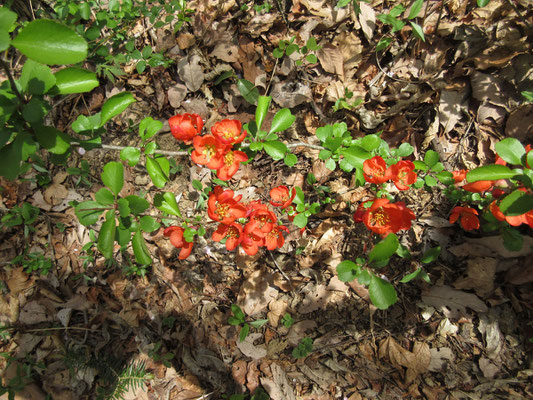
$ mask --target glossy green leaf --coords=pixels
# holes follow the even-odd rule
[[[114,210],[109,210],[106,215],[106,221],[103,223],[98,236],[97,248],[107,260],[113,256],[116,230],[115,214]]]
[[[56,72],[55,75],[56,85],[58,89],[58,93],[63,95],[68,94],[89,92],[99,85],[99,82],[94,72],[82,68],[74,67],[69,67]]]
[[[141,152],[140,149],[132,147],[126,147],[120,151],[120,159],[124,161],[127,161],[129,166],[133,167],[134,166],[139,162]]]
[[[529,211],[533,209],[533,195],[527,194],[522,191],[517,189],[512,192],[508,195],[499,203],[499,207],[502,212],[507,216],[518,216],[524,214]]]
[[[147,156],[146,159],[146,167],[150,177],[154,185],[159,188],[163,188],[168,180],[168,177],[164,173],[160,165],[154,158]]]
[[[284,160],[285,165],[286,165],[290,167],[294,166],[298,161],[298,160],[297,156],[291,153],[289,153],[285,155]]]
[[[495,144],[495,149],[497,154],[505,161],[510,164],[515,165],[522,165],[522,158],[526,152],[524,146],[520,142],[520,141],[514,138],[507,138]]]
[[[400,281],[400,283],[407,283],[419,277],[424,271],[420,268],[418,268],[418,269],[411,273],[403,277]]]
[[[415,170],[426,171],[429,169],[427,165],[422,161],[418,160],[414,160],[416,161],[413,161],[414,167],[415,165]]]
[[[120,217],[123,218],[130,216],[131,211],[130,209],[128,200],[124,198],[120,198],[117,202],[117,208],[119,212]]]
[[[423,29],[420,25],[412,21],[411,20],[410,24],[412,27],[414,36],[421,40],[425,42],[425,37]]]
[[[75,213],[79,221],[82,225],[87,226],[91,225],[97,222],[101,215],[107,208],[103,206],[96,201],[86,201],[78,204],[75,208]]]
[[[100,205],[110,205],[114,204],[114,199],[115,201],[114,195],[106,188],[102,188],[95,193],[95,198],[96,202]]]
[[[149,265],[152,263],[152,259],[144,238],[141,232],[137,231],[133,236],[132,241],[132,247],[134,254],[136,262],[142,265]]]
[[[150,233],[155,231],[155,230],[159,229],[160,225],[160,223],[156,221],[153,217],[149,216],[144,216],[140,218],[140,227],[143,232]]]
[[[131,231],[123,225],[119,224],[117,227],[115,237],[115,241],[119,244],[121,248],[123,248],[128,245],[131,239]]]
[[[368,289],[370,298],[373,304],[379,309],[384,310],[388,308],[397,302],[397,294],[393,286],[388,282],[372,274],[370,283]]]
[[[421,10],[424,2],[424,0],[415,0],[410,9],[408,19],[413,19],[417,17]]]
[[[125,197],[128,201],[131,212],[134,215],[138,215],[144,212],[145,211],[149,208],[149,202],[146,200],[138,196],[134,195],[132,195]]]
[[[167,192],[161,195],[159,193],[154,196],[154,206],[160,210],[168,214],[177,216],[181,218],[181,213],[179,208],[174,193]]]
[[[490,0],[477,0],[477,3],[478,7],[484,7],[489,4]]]
[[[431,248],[424,253],[421,258],[420,261],[425,264],[430,263],[436,260],[439,256],[441,252],[441,248],[440,246],[436,246],[436,247]]]
[[[239,341],[242,342],[245,340],[249,333],[250,329],[250,325],[246,323],[245,323],[241,329],[239,335]]]
[[[381,138],[377,135],[373,134],[369,134],[369,135],[364,136],[359,143],[359,146],[363,148],[365,150],[370,151],[374,150],[378,148],[381,142]]]
[[[267,154],[268,154],[275,160],[280,160],[284,158],[285,154],[288,150],[286,145],[280,141],[275,140],[273,141],[267,141],[263,143],[263,148]]]
[[[22,113],[24,120],[33,125],[41,124],[44,122],[44,118],[48,112],[48,103],[43,100],[37,96],[33,96],[28,103],[23,105]]]
[[[317,63],[318,61],[318,59],[316,55],[314,54],[307,54],[305,57],[305,59],[308,63],[313,64]]]
[[[430,175],[426,175],[424,179],[425,184],[429,187],[433,187],[437,185],[438,182],[437,181],[434,177]]]
[[[83,115],[79,115],[76,120],[72,123],[71,127],[76,133],[85,134],[92,134],[92,132],[98,129],[101,125],[101,114],[97,113],[88,117]]]
[[[256,104],[260,96],[258,88],[254,84],[250,82],[245,79],[239,79],[237,82],[237,87],[239,91],[246,101],[251,104]]]
[[[452,173],[448,171],[442,171],[435,175],[437,179],[446,185],[453,185],[455,182],[454,178]]]
[[[265,117],[266,117],[270,103],[272,98],[269,96],[260,96],[258,99],[255,115],[255,121],[258,128],[258,130],[260,130]]]
[[[67,152],[70,148],[71,138],[66,134],[50,126],[39,126],[34,129],[35,133],[35,136],[41,147],[47,149],[50,153],[57,154],[63,154]]]
[[[514,177],[517,173],[505,166],[497,164],[493,164],[491,165],[483,166],[475,169],[468,172],[466,176],[467,182],[474,182],[482,180],[491,180],[508,179]]]
[[[333,171],[336,169],[336,161],[331,158],[330,158],[325,162],[325,166],[328,170]]]
[[[0,164],[0,175],[10,180],[15,179],[21,171],[20,166],[21,161],[26,161],[29,155],[35,153],[37,146],[30,134],[26,132],[23,132],[18,134],[12,142],[0,149],[0,160],[3,160]]]
[[[12,40],[11,44],[27,57],[41,63],[50,65],[67,64],[73,64],[83,61],[87,56],[87,43],[82,37],[67,27],[55,21],[43,19],[39,19],[30,22],[21,30],[17,37]]]
[[[348,260],[344,260],[337,265],[336,270],[339,280],[343,282],[348,282],[352,281],[360,270],[360,266],[359,266],[353,262]]]
[[[237,318],[242,324],[245,320],[245,315],[241,308],[236,304],[232,304],[231,307],[232,314],[233,314],[235,318]]]
[[[144,149],[144,153],[145,155],[149,155],[154,154],[156,149],[157,149],[157,143],[155,142],[150,142],[148,143],[147,143]]]
[[[414,150],[413,146],[411,144],[407,143],[403,143],[398,147],[398,151],[397,153],[399,157],[406,157],[412,154]]]
[[[11,11],[6,7],[0,7],[0,51],[6,50],[9,46],[10,42],[10,38],[9,33],[10,29],[17,19],[17,14]]]
[[[124,183],[124,171],[122,163],[113,161],[107,163],[104,167],[101,176],[103,182],[116,196],[121,191]]]
[[[308,221],[308,217],[302,213],[296,215],[293,221],[293,224],[300,228],[304,228],[307,225]]]
[[[163,125],[162,121],[154,120],[150,117],[145,117],[141,122],[139,126],[139,134],[142,139],[146,140],[154,136],[158,132],[162,129]]]
[[[103,126],[107,121],[123,112],[129,105],[136,101],[132,94],[129,92],[123,92],[115,95],[108,99],[103,105],[101,111],[101,125]]]
[[[388,261],[391,256],[395,253],[399,245],[398,237],[395,234],[391,233],[386,236],[386,237],[376,244],[369,254],[369,263],[373,264],[381,262]]]
[[[439,161],[440,157],[438,153],[432,150],[428,150],[425,155],[424,158],[424,163],[430,168],[432,167]]]
[[[277,133],[287,129],[292,125],[295,120],[295,117],[288,108],[283,108],[274,115],[269,133]]]
[[[41,95],[47,93],[56,83],[56,79],[50,68],[47,66],[34,61],[28,58],[24,65],[19,81],[23,91],[32,94]]]
[[[258,329],[265,325],[268,321],[268,319],[260,319],[258,320],[257,320],[250,322],[250,324],[253,328]]]

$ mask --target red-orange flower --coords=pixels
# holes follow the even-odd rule
[[[263,205],[263,207],[257,207],[250,215],[250,221],[247,225],[251,226],[257,230],[257,234],[262,237],[267,233],[271,231],[275,225],[277,221],[276,215],[267,207]]]
[[[256,255],[260,246],[261,248],[264,244],[264,236],[258,235],[258,231],[255,225],[250,223],[247,223],[244,228],[243,237],[241,244],[242,249],[249,255]]]
[[[216,123],[215,123],[211,129],[211,133],[220,141],[225,144],[234,144],[242,142],[247,134],[246,130],[241,132],[242,126],[240,121],[236,120],[225,119]]]
[[[480,225],[479,220],[477,216],[478,214],[477,210],[470,207],[464,207],[456,206],[452,211],[451,216],[450,214],[449,222],[453,224],[460,218],[460,224],[464,230],[469,230],[478,229]]]
[[[387,167],[385,160],[380,156],[374,156],[373,158],[365,160],[363,164],[363,171],[365,180],[370,183],[381,184],[387,181],[392,178],[391,169]]]
[[[211,169],[216,169],[221,168],[224,164],[224,154],[226,153],[227,147],[216,139],[213,135],[206,135],[204,136],[195,136],[193,140],[194,151],[191,154],[191,158],[195,163],[206,166]]]
[[[395,164],[390,167],[391,171],[392,179],[396,187],[400,190],[405,190],[409,189],[409,185],[415,183],[417,179],[417,175],[414,171],[414,163],[408,160],[401,160]]]
[[[518,226],[522,224],[529,224],[527,219],[526,214],[515,216],[508,216],[504,215],[497,204],[496,200],[490,204],[489,209],[493,216],[500,221],[505,221],[513,226]]]
[[[287,208],[291,204],[295,197],[296,193],[295,187],[290,193],[287,186],[282,185],[274,188],[270,190],[270,195],[271,199],[270,204],[280,207],[283,209]]]
[[[210,195],[208,201],[208,216],[212,219],[223,224],[229,225],[235,220],[246,216],[246,207],[239,202],[242,197],[241,195],[234,198],[234,193],[231,189],[223,190],[220,186],[216,186]]]
[[[271,231],[266,234],[265,239],[265,245],[268,250],[273,250],[277,248],[281,248],[284,244],[284,237],[282,231],[289,232],[289,231],[286,227],[282,225],[275,226]]]
[[[461,183],[465,178],[466,180],[466,175],[468,171],[469,170],[455,170],[457,171],[452,171],[453,178],[455,183]]]
[[[182,260],[186,258],[190,255],[192,250],[193,244],[192,242],[187,242],[184,238],[184,229],[180,227],[174,226],[169,226],[164,231],[164,236],[169,237],[171,244],[177,248],[181,248],[178,258]]]
[[[213,232],[212,236],[212,240],[219,242],[225,238],[226,238],[226,249],[230,251],[234,250],[242,241],[243,237],[243,230],[240,224],[233,223],[227,225],[223,224],[219,224],[217,230]]]
[[[368,229],[378,234],[385,236],[390,233],[395,233],[401,230],[410,228],[412,220],[415,219],[415,215],[411,210],[407,208],[403,202],[392,203],[387,199],[375,199],[371,207],[366,210],[362,218],[362,220]]]
[[[200,133],[203,127],[203,120],[199,115],[195,114],[190,114],[186,113],[181,115],[179,114],[170,118],[168,122],[171,130],[171,133],[176,139],[184,141],[186,144],[190,144],[194,137]]]
[[[240,163],[248,160],[247,156],[243,151],[238,151],[228,150],[224,155],[223,159],[223,163],[221,167],[217,169],[217,177],[222,180],[226,181],[232,178],[234,174],[238,171]]]
[[[480,193],[488,190],[492,188],[494,181],[484,180],[483,181],[479,181],[465,184],[462,188],[463,189],[470,192],[476,193]]]

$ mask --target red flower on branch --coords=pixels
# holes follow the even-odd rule
[[[225,119],[216,123],[215,123],[211,129],[211,133],[220,141],[225,144],[231,145],[232,144],[241,143],[247,135],[246,131],[241,132],[242,128],[241,121],[236,120]]]
[[[479,220],[477,216],[478,214],[477,210],[470,207],[466,207],[456,206],[452,211],[451,216],[450,214],[449,222],[453,224],[459,219],[460,223],[464,230],[470,230],[479,229],[480,224]]]
[[[213,135],[206,135],[204,136],[195,136],[193,140],[194,151],[191,154],[191,158],[195,163],[206,166],[211,169],[216,169],[221,168],[224,164],[224,156],[227,150],[227,146],[218,141]]]
[[[365,180],[370,183],[381,184],[387,181],[392,178],[391,169],[387,167],[385,160],[380,156],[375,156],[371,158],[364,161],[363,166],[363,171]]]
[[[220,186],[216,186],[210,195],[208,201],[208,214],[210,218],[218,222],[228,225],[237,219],[242,218],[246,216],[246,207],[239,202],[243,196],[240,195],[234,198],[234,193],[231,189],[223,190]]]
[[[232,251],[242,242],[243,238],[243,231],[242,226],[234,222],[228,225],[223,224],[219,224],[218,228],[213,232],[212,236],[212,240],[219,242],[225,238],[227,243],[225,243],[227,251]]]
[[[248,156],[242,151],[238,151],[228,150],[224,155],[223,159],[223,163],[221,167],[217,169],[217,177],[222,180],[226,181],[232,178],[234,174],[238,171],[240,163],[248,160]]]
[[[261,248],[264,244],[264,235],[259,235],[258,232],[257,227],[253,224],[249,222],[245,225],[243,235],[243,239],[241,243],[242,249],[249,255],[256,255],[260,246]]]
[[[250,215],[250,220],[247,225],[252,226],[256,231],[258,235],[262,237],[273,229],[277,221],[276,215],[270,210],[265,205],[261,204],[262,207],[257,207]]]
[[[270,203],[274,206],[280,207],[283,209],[287,208],[292,202],[296,195],[296,191],[294,187],[290,192],[288,188],[289,187],[281,185],[270,190],[270,195],[271,199]]]
[[[195,114],[190,114],[186,113],[181,115],[179,114],[170,118],[168,122],[171,130],[171,133],[176,139],[184,141],[186,144],[190,144],[194,137],[198,135],[201,131],[203,127],[203,120],[199,115]]]
[[[406,160],[401,160],[395,164],[390,167],[391,171],[392,179],[396,187],[400,190],[405,190],[409,189],[409,185],[415,183],[417,179],[417,175],[414,171],[415,166],[413,162]]]
[[[390,203],[389,199],[376,199],[370,207],[364,212],[362,219],[363,223],[372,231],[383,236],[385,236],[390,233],[395,233],[401,230],[410,228],[412,220],[415,219],[415,215],[411,210],[407,208],[403,202]]]
[[[462,187],[464,190],[475,193],[480,193],[491,189],[494,183],[494,181],[488,180],[482,180],[484,181],[479,181],[465,184]]]
[[[190,255],[192,251],[193,243],[191,242],[187,242],[184,238],[184,229],[180,227],[174,226],[169,226],[164,231],[164,236],[169,237],[171,244],[177,248],[181,249],[178,258],[181,260],[186,259]]]
[[[457,171],[452,171],[453,178],[455,183],[460,183],[466,179],[466,175],[468,171],[469,170],[455,170]]]
[[[288,233],[290,231],[283,225],[274,226],[274,227],[271,231],[266,234],[265,239],[265,245],[267,249],[272,251],[277,248],[281,248],[284,244],[285,240],[283,235],[283,231]]]
[[[493,216],[500,221],[505,221],[512,226],[518,226],[522,224],[528,224],[527,213],[521,215],[515,216],[508,216],[504,215],[497,204],[496,200],[490,204],[489,209]]]

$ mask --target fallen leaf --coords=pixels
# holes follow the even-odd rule
[[[520,107],[512,111],[509,116],[506,122],[505,129],[505,133],[506,137],[512,137],[517,139],[523,142],[529,138],[533,135],[533,104],[529,104]]]
[[[68,196],[69,192],[64,185],[56,183],[52,183],[44,192],[43,196],[45,201],[49,204],[53,205],[57,205],[61,203]]]
[[[428,292],[422,294],[422,299],[425,304],[431,306],[440,311],[447,317],[456,319],[462,316],[467,316],[467,307],[478,312],[487,312],[488,308],[485,303],[480,300],[476,295],[457,290],[445,285],[441,286],[432,286]]]
[[[274,277],[264,269],[260,269],[253,272],[246,277],[237,299],[238,303],[246,314],[252,316],[261,312],[267,308],[270,302],[276,298],[279,292],[278,289],[271,285]]]
[[[403,372],[402,366],[403,367],[407,368],[405,375],[405,383],[409,384],[420,374],[427,371],[430,364],[431,357],[428,343],[419,342],[415,342],[413,346],[413,351],[411,352],[399,345],[393,338],[389,336],[380,343],[378,354],[379,358],[385,358],[389,360],[394,367]]]
[[[304,84],[298,81],[291,81],[290,82],[278,83],[274,84],[271,95],[275,103],[276,103],[283,108],[293,108],[304,103],[309,102],[312,98],[312,93],[310,88]]]
[[[241,342],[237,340],[237,346],[242,353],[246,356],[256,360],[261,359],[267,355],[266,345],[255,345],[254,342],[259,339],[263,337],[263,333],[255,332],[255,333],[251,333],[247,336],[245,340]]]
[[[29,325],[47,321],[51,321],[53,318],[44,306],[40,304],[36,301],[31,301],[26,304],[20,312],[19,319],[20,323]]]
[[[344,66],[343,55],[341,51],[338,47],[333,44],[329,43],[323,44],[321,49],[317,51],[317,56],[320,63],[322,67],[326,72],[333,73],[337,74],[344,81]]]
[[[232,63],[238,61],[239,57],[239,50],[238,46],[233,43],[229,41],[218,42],[213,50],[210,55],[228,63]]]
[[[275,363],[273,363],[269,366],[272,372],[272,379],[265,378],[261,378],[261,383],[269,395],[272,400],[296,400],[296,397],[292,388],[290,384],[287,376],[283,368]]]
[[[182,84],[176,84],[168,90],[167,94],[169,102],[172,107],[176,109],[180,107],[182,102],[185,98],[187,94],[188,91],[186,86]]]
[[[298,309],[298,314],[306,314],[315,311],[319,309],[324,309],[328,302],[328,292],[325,285],[316,285],[313,283],[309,283],[304,289],[306,295]]]
[[[448,249],[452,254],[458,257],[487,257],[508,258],[512,258],[528,256],[532,253],[533,239],[530,235],[522,235],[524,243],[521,250],[517,251],[510,251],[505,248],[502,236],[491,236],[479,238],[466,238],[464,243],[460,245],[454,246]]]
[[[19,267],[14,269],[10,271],[7,278],[6,283],[9,289],[12,294],[17,294],[33,286],[35,279],[34,277],[31,277],[25,272],[23,267]]]
[[[458,121],[462,118],[466,105],[467,97],[465,92],[459,92],[448,90],[443,90],[440,95],[439,110],[439,120],[444,129],[444,133],[447,133],[453,130]]]
[[[358,3],[361,11],[358,17],[359,21],[365,37],[369,41],[372,39],[376,25],[376,14],[373,7],[363,2]]]
[[[195,92],[200,88],[204,81],[204,73],[202,68],[199,64],[201,58],[195,54],[189,57],[184,57],[179,60],[177,65],[178,69],[178,74],[185,83],[187,87],[191,92]]]
[[[232,367],[232,376],[233,378],[239,385],[244,386],[246,382],[246,380],[247,364],[245,360],[238,360],[233,362]]]
[[[427,370],[434,372],[438,372],[444,370],[446,367],[446,365],[454,361],[455,357],[451,349],[447,347],[443,347],[439,348],[434,348],[430,349],[430,353],[431,357],[430,363]]]
[[[479,367],[481,371],[482,371],[485,378],[489,379],[493,379],[500,370],[500,366],[496,365],[495,363],[487,358],[483,357],[482,356],[479,360]]]
[[[460,278],[454,282],[453,286],[458,289],[474,289],[477,295],[484,297],[490,294],[494,288],[494,282],[498,261],[497,259],[488,257],[476,257],[467,260],[467,276]]]

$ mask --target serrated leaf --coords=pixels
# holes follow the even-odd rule
[[[379,309],[384,310],[388,308],[397,302],[397,295],[395,290],[393,286],[388,282],[372,274],[370,282],[368,289],[370,298],[373,304]]]
[[[11,11],[6,7],[0,7],[0,51],[3,51],[9,48],[10,40],[9,32],[11,27],[17,19],[17,14]]]
[[[158,193],[154,197],[154,206],[160,210],[168,214],[177,216],[181,218],[181,213],[179,208],[174,193],[167,192],[162,195]]]
[[[156,221],[153,217],[149,216],[144,216],[140,218],[140,227],[143,232],[150,233],[155,231],[160,228],[160,223]]]
[[[29,58],[41,63],[50,65],[67,64],[73,64],[83,61],[87,56],[87,51],[88,47],[86,41],[79,35],[67,27],[55,21],[44,19],[38,19],[28,23],[10,43]]]
[[[103,182],[116,196],[121,191],[124,184],[124,172],[122,163],[118,162],[108,162],[104,167],[101,176]]]
[[[369,263],[372,264],[388,261],[391,256],[395,253],[399,245],[398,237],[394,234],[390,233],[382,240],[376,244],[369,254]]]
[[[274,115],[269,133],[277,133],[282,131],[290,127],[293,123],[295,121],[295,117],[288,108],[283,108]]]
[[[136,165],[139,161],[141,152],[140,149],[132,147],[128,147],[123,149],[120,151],[120,159],[124,161],[127,161],[128,165],[132,167]]]
[[[128,201],[130,209],[132,214],[137,215],[141,214],[149,208],[149,202],[146,200],[138,196],[134,195],[131,195],[126,197]]]
[[[95,198],[96,202],[100,205],[110,205],[114,204],[115,199],[112,193],[106,188],[102,188],[95,193]]]
[[[108,99],[103,105],[101,111],[101,126],[103,126],[107,121],[123,112],[128,106],[136,101],[132,94],[129,92],[123,92],[115,95]]]
[[[78,204],[75,208],[75,213],[81,225],[87,226],[91,225],[97,222],[101,214],[107,209],[96,201],[87,201]]]
[[[348,282],[352,281],[360,270],[359,266],[353,262],[348,260],[344,260],[337,265],[336,270],[339,280],[343,282]]]
[[[495,149],[497,154],[505,161],[510,164],[515,165],[522,165],[522,158],[526,152],[524,146],[520,142],[520,141],[514,138],[507,138],[495,144]]]
[[[268,154],[275,160],[279,160],[283,159],[285,154],[288,150],[286,145],[280,141],[276,140],[272,141],[265,141],[263,144],[263,148],[267,154]]]

